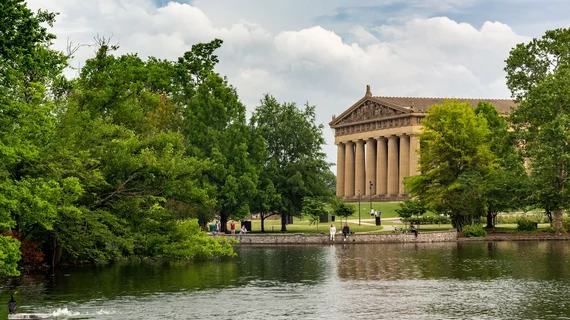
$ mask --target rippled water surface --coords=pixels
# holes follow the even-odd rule
[[[66,270],[52,277],[38,276],[23,276],[19,281],[19,311],[49,313],[76,319],[378,319],[570,319],[570,242],[497,242],[492,243],[396,244],[379,244],[332,246],[289,246],[237,247],[239,255],[234,261],[171,266],[125,265],[93,269],[87,268]],[[6,318],[6,304],[2,305],[0,318]],[[4,286],[1,297],[6,302],[9,298]]]

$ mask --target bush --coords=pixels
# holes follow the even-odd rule
[[[483,237],[487,235],[487,232],[482,228],[484,227],[480,224],[476,224],[472,225],[468,225],[464,226],[462,230],[466,237]]]
[[[566,217],[563,217],[563,221],[562,222],[564,230],[570,230],[570,218]]]
[[[523,215],[505,215],[499,214],[497,217],[497,224],[516,224],[518,219],[522,217],[532,220],[539,223],[548,223],[550,222],[548,218],[545,214],[541,213],[527,213]]]
[[[518,217],[516,221],[517,225],[517,230],[522,231],[532,231],[537,230],[537,224],[538,222],[532,219],[530,219],[526,217]]]
[[[420,217],[415,217],[405,218],[401,220],[405,223],[409,223],[417,225],[436,224],[447,224],[451,223],[449,217],[443,216],[422,216]]]

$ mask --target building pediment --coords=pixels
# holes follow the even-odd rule
[[[375,97],[365,96],[339,116],[334,118],[329,124],[333,128],[350,124],[365,122],[387,118],[391,118],[413,113],[413,108],[406,108],[391,104],[392,103],[387,103]]]

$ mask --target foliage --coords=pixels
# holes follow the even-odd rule
[[[490,132],[488,142],[491,150],[497,158],[497,166],[491,170],[484,180],[484,196],[487,213],[487,228],[492,228],[494,219],[498,213],[524,207],[528,192],[528,178],[523,163],[522,153],[515,148],[516,144],[515,137],[512,131],[510,131],[506,122],[493,105],[487,102],[480,102],[474,112],[478,115],[482,115],[486,119]]]
[[[318,229],[318,224],[320,217],[327,213],[325,208],[325,204],[322,199],[311,197],[304,197],[302,205],[302,215],[310,217],[309,218],[310,225],[317,224]]]
[[[564,230],[570,230],[570,217],[563,217],[563,226]]]
[[[330,164],[325,161],[325,155],[322,151],[322,145],[324,144],[323,125],[316,125],[315,107],[307,104],[304,109],[300,109],[293,103],[279,103],[273,96],[265,95],[254,112],[250,121],[250,125],[265,141],[267,153],[263,162],[261,176],[268,178],[272,183],[280,199],[274,210],[281,213],[282,219],[282,226],[281,231],[286,231],[287,216],[297,216],[301,214],[302,202],[305,197],[326,197],[332,195],[329,184],[330,176]]]
[[[449,224],[450,222],[450,218],[445,216],[442,216],[436,215],[434,216],[426,216],[410,217],[404,218],[403,217],[402,222],[409,224],[408,223],[417,225],[432,224]]]
[[[407,199],[400,203],[399,204],[399,208],[396,209],[397,214],[402,218],[409,218],[413,216],[420,216],[424,214],[427,210],[425,206],[420,200],[414,199]]]
[[[19,250],[20,244],[17,240],[9,236],[0,235],[0,276],[18,276],[20,273],[18,269],[18,262],[21,258],[21,254]]]
[[[55,37],[42,24],[50,25],[54,22],[55,14],[43,11],[33,14],[22,0],[6,0],[0,7],[0,228],[11,234],[11,229],[26,228],[36,224],[44,228],[52,228],[56,210],[59,204],[55,202],[62,181],[56,177],[49,176],[50,167],[44,156],[50,140],[55,134],[54,128],[57,120],[55,114],[56,109],[53,99],[57,94],[62,81],[61,71],[65,68],[68,58],[59,52],[49,49],[51,42]],[[17,275],[16,263],[21,257],[19,240],[11,237],[1,236],[0,253],[0,272],[5,275]]]
[[[495,166],[495,158],[491,151],[487,142],[489,131],[485,118],[480,115],[476,115],[468,103],[460,103],[456,100],[448,100],[444,104],[431,106],[423,122],[424,131],[420,136],[420,163],[421,173],[415,176],[407,177],[405,182],[409,192],[425,203],[428,208],[436,213],[448,215],[452,218],[453,225],[460,231],[464,225],[469,224],[477,218],[485,214],[484,192],[483,183],[486,176]]]
[[[343,201],[342,197],[334,197],[331,201],[332,213],[336,216],[341,217],[346,219],[347,218],[355,213],[355,208],[352,206],[348,204]]]
[[[481,224],[475,224],[471,225],[467,225],[463,226],[462,232],[468,237],[484,237],[488,234],[487,233],[483,228]]]
[[[516,221],[517,225],[517,230],[522,231],[532,231],[537,230],[537,223],[535,220],[522,216],[524,217],[518,217]]]
[[[570,93],[568,89],[570,85],[570,28],[547,31],[540,39],[536,38],[527,43],[521,43],[512,49],[506,62],[507,84],[513,96],[519,105],[511,114],[510,121],[517,136],[517,142],[530,164],[530,183],[532,192],[531,203],[554,214],[554,228],[557,233],[563,232],[562,218],[563,210],[567,209],[570,202],[570,179],[568,167],[570,160]]]
[[[213,52],[223,44],[221,40],[216,39],[208,43],[194,45],[191,52],[184,54],[175,66],[178,78],[173,79],[178,90],[174,92],[174,100],[182,106],[182,129],[189,154],[203,160],[207,160],[209,164],[204,172],[203,183],[211,187],[209,196],[216,199],[215,213],[220,216],[222,231],[225,231],[228,219],[242,220],[251,211],[250,207],[254,200],[260,183],[258,179],[261,164],[250,157],[250,153],[259,152],[258,140],[252,133],[246,122],[246,110],[244,105],[240,102],[236,91],[226,80],[212,70],[218,61]]]
[[[113,56],[118,47],[98,38],[97,54],[85,63],[78,78],[69,82],[61,73],[67,65],[67,56],[49,48],[54,37],[42,24],[53,25],[55,14],[43,11],[33,14],[22,1],[9,0],[0,6],[0,229],[14,237],[3,236],[0,240],[0,271],[6,275],[14,275],[22,252],[26,263],[39,263],[44,255],[52,267],[65,263],[113,261],[122,257],[134,256],[178,260],[188,260],[233,255],[231,247],[207,236],[199,228],[217,213],[242,216],[249,212],[247,203],[237,199],[251,199],[257,185],[257,171],[248,161],[250,132],[245,122],[245,109],[226,80],[212,71],[217,59],[212,53],[222,42],[218,40],[197,45],[176,62],[150,58],[144,61],[134,54]]]

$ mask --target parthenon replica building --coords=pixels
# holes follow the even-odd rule
[[[421,122],[425,115],[429,106],[444,103],[445,98],[378,97],[372,95],[368,85],[365,96],[337,117],[333,116],[332,120],[329,124],[335,131],[335,143],[337,147],[337,171],[336,194],[343,197],[346,201],[357,201],[359,196],[371,197],[375,201],[399,201],[406,198],[406,192],[404,188],[403,179],[408,176],[417,174],[419,158],[419,140],[418,135],[422,127]],[[473,108],[477,107],[478,102],[485,101],[493,104],[501,114],[508,114],[512,108],[516,106],[513,100],[501,99],[456,99],[460,102],[468,102]]]

